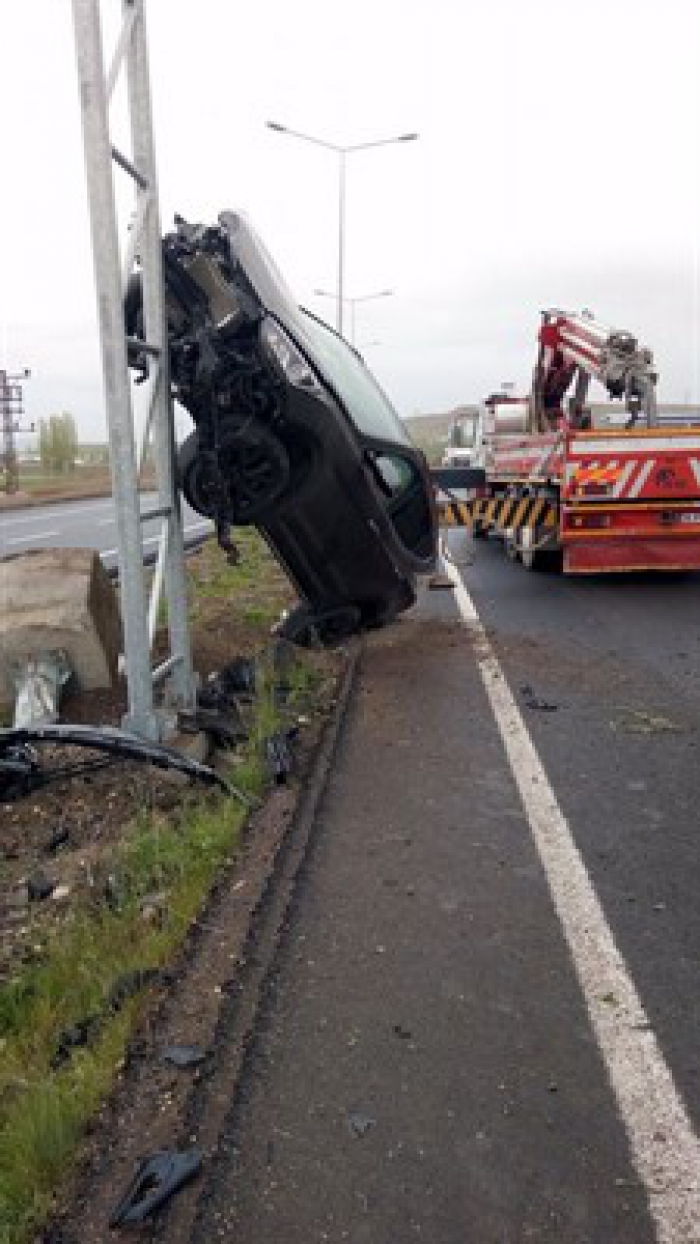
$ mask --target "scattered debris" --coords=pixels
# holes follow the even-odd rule
[[[293,764],[292,754],[290,745],[298,734],[298,728],[292,728],[287,730],[278,731],[269,736],[264,742],[266,762],[270,776],[277,785],[284,785],[291,772]]]
[[[677,733],[682,731],[681,725],[664,716],[630,708],[624,708],[620,711],[624,714],[610,723],[612,730],[622,730],[627,733],[649,735],[668,732]]]
[[[70,895],[72,891],[70,886],[66,884],[60,884],[55,887],[51,895],[52,901],[59,903],[65,901]]]
[[[213,709],[219,712],[231,712],[237,715],[239,711],[237,697],[242,696],[252,698],[255,694],[258,680],[256,663],[252,658],[239,657],[208,677],[198,695],[199,704],[202,708]]]
[[[163,1061],[168,1062],[179,1068],[185,1069],[198,1066],[205,1060],[205,1054],[200,1047],[191,1045],[169,1045],[163,1048],[161,1057]]]
[[[248,733],[242,723],[238,709],[234,712],[228,707],[223,711],[199,706],[193,711],[181,711],[178,716],[178,724],[185,733],[197,733],[203,731],[213,739],[217,747],[232,748],[248,738]]]
[[[401,1040],[410,1040],[412,1037],[412,1032],[398,1023],[393,1026],[393,1033]]]
[[[102,1013],[94,1013],[66,1028],[59,1034],[56,1047],[50,1061],[50,1065],[53,1070],[59,1069],[70,1060],[75,1049],[93,1045],[100,1035],[110,1013],[114,1014],[119,1012],[127,1001],[144,987],[157,981],[165,983],[171,979],[170,974],[159,969],[138,969],[119,976],[114,982],[107,996]]]
[[[70,839],[70,831],[68,827],[60,826],[53,830],[49,839],[44,848],[46,854],[55,855],[61,847],[67,845]]]
[[[51,896],[56,887],[56,883],[49,878],[41,871],[37,871],[28,878],[27,883],[27,893],[30,902],[40,902],[45,900]]]
[[[64,1030],[59,1035],[56,1048],[50,1060],[50,1066],[54,1071],[60,1068],[69,1061],[75,1049],[93,1045],[101,1033],[104,1021],[101,1016],[95,1014],[87,1017]]]
[[[348,1118],[348,1125],[351,1135],[356,1138],[362,1138],[376,1125],[376,1120],[368,1115],[358,1112],[352,1112]]]
[[[560,706],[555,703],[542,699],[536,696],[531,686],[527,684],[520,688],[521,693],[525,707],[531,710],[549,712],[557,711]]]
[[[115,980],[109,992],[106,1005],[109,1010],[116,1013],[121,1010],[126,1002],[147,986],[156,983],[166,983],[171,979],[170,974],[160,969],[152,968],[144,968],[131,971],[122,974]]]
[[[163,892],[147,895],[142,898],[139,905],[141,918],[144,922],[160,927],[165,923],[167,915],[167,897]]]
[[[155,1152],[140,1163],[135,1175],[124,1196],[111,1215],[109,1222],[110,1229],[142,1222],[156,1211],[177,1191],[193,1178],[201,1169],[202,1155],[200,1150],[194,1147],[184,1151],[166,1150]]]

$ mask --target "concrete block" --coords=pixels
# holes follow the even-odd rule
[[[22,552],[0,560],[0,705],[7,707],[14,702],[14,689],[8,664],[48,650],[62,649],[67,656],[81,689],[110,688],[116,677],[118,656],[121,648],[121,621],[117,593],[96,551],[87,549],[41,549]]]

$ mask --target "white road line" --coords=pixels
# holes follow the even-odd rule
[[[456,567],[447,561],[444,568],[455,586],[455,597],[464,621],[473,636],[476,659],[566,939],[627,1135],[634,1164],[644,1185],[659,1244],[697,1244],[700,1239],[700,1145],[623,958],[620,954],[582,859],[476,609]]]
[[[203,523],[183,528],[184,534],[200,531],[213,530],[213,525],[210,523]],[[105,550],[99,550],[100,557],[104,557],[117,556],[118,552],[118,548],[114,548]],[[156,543],[160,537],[155,537],[150,537],[143,541],[143,544]]]
[[[3,528],[11,526],[18,526],[40,522],[47,522],[47,515],[45,512],[21,519],[9,518],[2,514],[1,523]],[[48,515],[49,519],[53,518],[53,515]]]
[[[114,525],[116,522],[116,517],[113,515],[106,518],[99,519],[97,522],[98,527],[99,526]]]
[[[7,539],[7,544],[10,545],[22,544],[30,542],[34,542],[55,536],[59,534],[56,530],[51,530],[38,533],[31,535],[20,536]]]

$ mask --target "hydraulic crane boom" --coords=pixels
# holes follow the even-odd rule
[[[654,368],[652,352],[627,331],[612,329],[588,316],[550,310],[543,313],[543,322],[539,332],[539,349],[530,398],[530,422],[532,430],[544,432],[556,427],[563,416],[569,426],[580,429],[591,425],[585,402],[590,382],[593,378],[606,387],[611,397],[623,399],[630,416],[628,426],[633,426],[642,413],[649,428],[657,423],[656,390],[657,373]],[[573,382],[576,386],[565,410],[562,405],[566,394]]]

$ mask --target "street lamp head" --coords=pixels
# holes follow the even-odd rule
[[[280,132],[287,132],[287,127],[279,123],[268,120],[266,123],[267,127],[275,131]]]
[[[419,134],[415,132],[411,132],[399,136],[397,141],[404,142],[414,141],[419,138]]]

